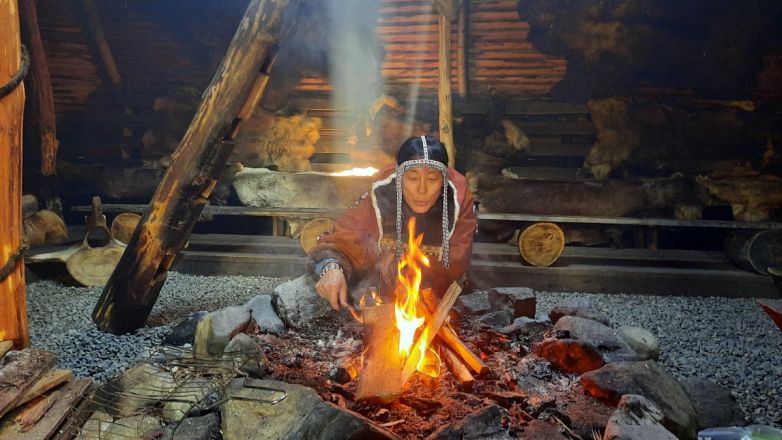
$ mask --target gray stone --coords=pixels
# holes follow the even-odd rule
[[[161,414],[165,420],[172,421],[178,421],[184,418],[190,411],[193,407],[204,399],[206,395],[212,391],[209,380],[202,378],[197,378],[183,383],[175,389],[163,406]]]
[[[698,424],[696,413],[686,393],[675,379],[653,360],[639,362],[620,362],[608,364],[597,370],[583,374],[580,379],[581,383],[587,394],[605,401],[611,405],[617,405],[623,395],[631,394],[644,396],[655,404],[663,411],[664,417],[662,425],[679,437],[690,439],[696,437]]]
[[[661,423],[664,417],[662,411],[653,403],[644,397],[637,395],[626,395],[621,398],[617,409],[608,421],[603,438],[607,440],[634,440],[638,439],[651,440],[677,440],[676,436],[665,428]]]
[[[637,352],[620,337],[614,329],[596,321],[576,316],[564,316],[555,323],[554,330],[554,334],[569,334],[569,336],[562,339],[573,339],[587,343],[595,347],[602,355],[605,363],[624,361],[635,361],[644,360]]]
[[[568,440],[555,426],[537,419],[533,419],[525,428],[521,438],[539,440]]]
[[[744,426],[745,422],[743,413],[731,391],[713,382],[696,378],[689,378],[679,382],[690,399],[697,414],[699,429],[703,429],[715,427]]]
[[[533,352],[537,355],[542,357],[550,361],[552,365],[566,372],[573,373],[582,373],[594,370],[604,365],[603,356],[597,348],[587,342],[568,338],[567,339],[547,338],[542,341],[534,345]]]
[[[153,431],[160,429],[161,425],[160,420],[154,416],[146,415],[136,415],[116,420],[110,424],[107,430],[103,432],[103,436],[100,440],[123,440],[148,438],[144,436]]]
[[[628,326],[624,326],[617,329],[617,334],[641,357],[641,361],[649,359],[654,360],[659,360],[660,348],[657,338],[652,333],[645,329],[638,327]]]
[[[488,439],[507,439],[511,438],[502,425],[501,419],[504,411],[497,405],[492,404],[483,408],[479,409],[468,415],[461,420],[442,426],[429,436],[427,440],[455,440]]]
[[[272,296],[269,294],[260,294],[249,301],[243,306],[251,309],[252,317],[261,332],[278,334],[283,333],[286,329],[284,322],[279,317],[274,310],[272,303]]]
[[[552,327],[551,321],[545,319],[539,320],[523,316],[517,318],[509,325],[500,330],[500,332],[511,337],[521,336],[519,335],[529,336],[537,334],[542,334],[551,329]]]
[[[526,317],[531,318],[535,318],[536,314],[536,295],[532,289],[525,287],[500,287],[489,290],[489,302],[494,305],[507,304],[513,313],[513,318]]]
[[[395,435],[374,424],[367,419],[357,414],[323,401],[313,389],[304,386],[269,380],[252,380],[253,388],[243,387],[244,378],[233,379],[226,389],[226,396],[230,399],[221,405],[222,431],[224,440],[239,440],[252,439],[259,440],[316,438],[326,440],[351,439],[396,439]],[[256,388],[263,387],[282,391],[270,391]],[[284,399],[276,403],[271,402],[284,396]]]
[[[248,374],[252,377],[260,377],[268,371],[268,360],[262,348],[249,336],[243,333],[239,333],[233,338],[226,347],[223,354],[223,360],[227,362],[232,368]]]
[[[195,355],[201,357],[218,355],[222,353],[226,346],[236,334],[246,331],[250,323],[251,317],[250,309],[244,307],[230,306],[211,313],[199,322],[197,327],[194,348]]]
[[[279,316],[285,323],[289,327],[296,329],[300,328],[306,324],[333,311],[328,302],[317,294],[312,279],[307,274],[303,276],[277,286],[274,290],[272,301],[274,308]]]
[[[506,310],[500,310],[484,314],[473,321],[474,325],[496,329],[501,329],[511,324],[512,316],[510,311]]]
[[[109,428],[113,421],[113,417],[107,413],[102,411],[94,411],[81,428],[78,435],[76,436],[76,440],[98,440],[106,438],[105,433]]]
[[[118,378],[102,387],[98,392],[97,402],[111,402],[105,411],[117,417],[128,417],[156,404],[176,388],[176,384],[172,375],[168,372],[150,364],[144,363],[126,371]]]
[[[193,344],[198,323],[209,314],[205,311],[199,311],[184,318],[174,325],[164,339],[163,344],[175,346],[182,346],[186,344]]]
[[[587,298],[572,298],[556,304],[549,313],[549,318],[555,323],[564,316],[576,316],[597,321],[609,326],[610,323],[603,313],[597,310]]]
[[[494,310],[493,306],[489,301],[489,296],[487,291],[479,291],[466,295],[460,295],[453,308],[459,315],[460,317],[477,316],[488,313]]]
[[[171,437],[165,440],[209,440],[214,438],[219,428],[218,419],[216,413],[209,413],[203,416],[187,418],[182,420],[173,430]]]

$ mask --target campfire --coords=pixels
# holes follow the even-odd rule
[[[488,369],[484,363],[461,342],[455,332],[446,321],[452,307],[461,292],[459,284],[454,282],[445,293],[433,313],[424,298],[435,298],[432,292],[421,289],[424,268],[430,265],[429,259],[422,251],[423,234],[415,235],[415,217],[408,222],[408,241],[397,268],[397,281],[394,304],[381,304],[363,309],[363,320],[365,327],[365,365],[357,384],[356,400],[360,402],[389,403],[398,399],[411,376],[418,371],[436,379],[440,375],[441,361],[440,351],[444,356],[451,371],[464,388],[470,389],[474,380],[467,366],[477,373],[485,373]]]

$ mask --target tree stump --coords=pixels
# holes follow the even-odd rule
[[[317,218],[310,221],[303,226],[301,230],[300,241],[303,250],[307,252],[318,244],[318,239],[321,234],[332,229],[335,223],[334,219],[326,218]]]
[[[534,266],[541,267],[547,267],[554,263],[560,256],[564,248],[565,241],[563,231],[556,225],[552,223],[536,223],[526,228],[519,236],[518,245],[520,254],[524,261]]]

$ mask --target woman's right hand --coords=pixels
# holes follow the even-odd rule
[[[334,310],[338,310],[341,308],[347,308],[352,309],[352,306],[348,303],[347,292],[347,286],[344,274],[341,270],[333,269],[325,272],[315,286],[317,293],[328,301]]]

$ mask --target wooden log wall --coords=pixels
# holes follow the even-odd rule
[[[517,0],[470,0],[468,18],[469,36],[467,53],[468,75],[468,89],[473,95],[484,96],[494,93],[502,96],[537,97],[545,96],[563,77],[566,69],[566,61],[562,58],[545,55],[535,49],[532,44],[525,41],[530,26],[518,18]],[[385,59],[381,67],[388,92],[404,98],[414,92],[419,96],[436,95],[438,82],[438,14],[432,5],[418,0],[383,0],[377,27],[377,34],[386,51]],[[305,78],[299,84],[298,91],[319,92],[330,91],[331,87],[325,78]],[[451,36],[452,59],[458,59],[458,26],[453,26]],[[457,85],[457,65],[453,64],[451,70],[452,84]]]

